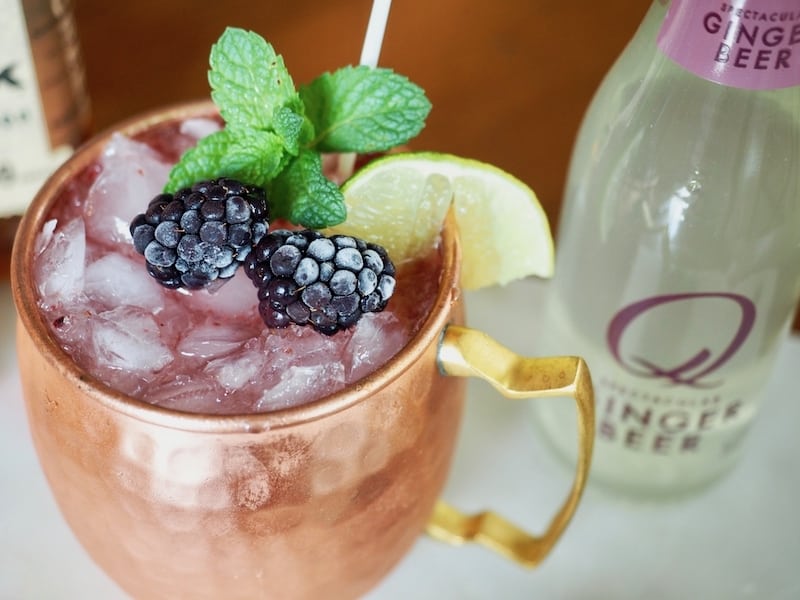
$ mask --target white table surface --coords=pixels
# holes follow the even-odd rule
[[[527,571],[476,546],[453,548],[423,537],[390,576],[368,596],[370,600],[441,599],[779,599],[800,598],[800,399],[800,338],[792,337],[783,346],[768,391],[768,399],[749,437],[746,456],[733,473],[711,489],[691,497],[667,503],[649,503],[622,498],[590,485],[572,523],[550,557],[537,570]],[[8,282],[0,283],[0,600],[124,599],[124,594],[92,563],[63,522],[41,474],[28,434],[17,375],[13,338],[14,314]],[[477,511],[488,504],[533,529],[540,531],[570,485],[572,474],[536,436],[528,406],[488,402],[495,392],[481,382],[470,383],[467,416],[446,497],[463,508]],[[533,354],[537,324],[521,327],[519,315],[530,314],[546,292],[546,282],[526,281],[501,289],[469,295],[470,324],[485,329],[503,343],[523,354]]]

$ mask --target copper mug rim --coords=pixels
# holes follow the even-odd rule
[[[54,202],[60,197],[74,177],[95,162],[114,133],[136,136],[156,124],[196,117],[212,117],[218,114],[215,105],[208,100],[181,103],[135,115],[97,134],[85,143],[47,179],[35,196],[20,222],[12,250],[11,263],[11,284],[18,315],[18,326],[24,327],[44,356],[70,384],[82,389],[93,401],[117,412],[141,421],[184,431],[211,433],[252,433],[290,427],[330,416],[364,401],[403,374],[440,337],[448,322],[451,306],[459,299],[460,249],[455,225],[451,218],[443,229],[440,246],[443,259],[437,296],[430,311],[419,330],[397,354],[369,375],[349,384],[341,390],[299,406],[261,413],[227,414],[189,413],[151,404],[117,391],[78,366],[50,333],[50,328],[38,306],[38,296],[33,276],[36,240]]]

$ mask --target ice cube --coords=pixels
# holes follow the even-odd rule
[[[164,307],[164,288],[148,275],[142,260],[136,261],[115,252],[104,256],[88,265],[85,275],[85,293],[93,300],[102,304],[106,309],[124,304],[139,307],[155,313]]]
[[[44,252],[45,252],[52,239],[58,223],[57,219],[50,219],[44,223],[41,230],[36,239],[34,252],[37,257]]]
[[[84,220],[77,218],[66,223],[62,228],[54,230],[53,222],[48,222],[41,234],[36,246],[43,245],[43,251],[38,257],[36,263],[36,279],[42,303],[46,306],[52,306],[60,304],[67,304],[75,300],[83,290],[85,270],[86,242]]]
[[[266,347],[271,351],[270,364],[272,368],[282,370],[292,366],[314,366],[334,360],[339,360],[342,355],[342,349],[349,337],[349,331],[340,332],[333,336],[324,336],[309,327],[291,327],[284,329],[265,329],[263,336]]]
[[[49,307],[53,309],[47,313],[51,320],[53,332],[64,347],[77,350],[81,355],[86,353],[81,351],[85,344],[89,327],[87,322],[92,316],[81,303],[68,306]],[[74,358],[78,358],[75,352],[69,352]]]
[[[187,292],[185,301],[189,310],[203,312],[211,312],[219,316],[231,318],[249,314],[253,316],[257,316],[258,302],[257,290],[241,268],[234,276],[212,290],[203,289]]]
[[[94,358],[99,367],[119,369],[130,371],[144,371],[155,372],[172,362],[173,356],[169,349],[163,344],[159,336],[159,327],[152,315],[134,307],[121,306],[101,313],[93,320],[91,333]]]
[[[353,334],[346,347],[344,354],[350,358],[348,376],[348,381],[354,381],[367,375],[383,364],[403,347],[406,341],[406,335],[402,325],[394,314],[386,312],[379,313],[368,313],[364,315],[354,328]]]
[[[185,147],[180,149],[182,151],[196,144],[196,141],[214,133],[220,130],[221,126],[219,122],[215,120],[206,118],[194,118],[185,120],[181,125],[180,133],[188,137],[187,143]]]
[[[186,373],[163,373],[144,391],[143,399],[153,404],[180,411],[214,413],[219,412],[219,404],[221,400],[221,394],[215,388],[212,380],[201,377],[194,373],[190,374]]]
[[[88,236],[102,244],[126,242],[130,243],[131,238],[129,227],[131,220],[138,214],[145,211],[150,200],[162,191],[171,167],[146,145],[135,141],[120,134],[114,134],[104,152],[101,159],[101,172],[89,191],[84,204],[84,212]]]
[[[274,387],[265,391],[255,408],[260,411],[277,410],[306,403],[343,388],[345,381],[344,365],[335,359],[330,362],[309,366],[293,366],[284,371],[279,382]]]
[[[209,323],[202,325],[194,326],[188,330],[178,343],[177,350],[184,357],[196,357],[205,359],[223,356],[228,354],[240,347],[250,336],[249,332],[235,323],[224,324],[218,323]]]
[[[355,165],[353,155],[334,153],[324,153],[322,156],[322,168],[324,175],[335,183],[340,185],[352,175]]]
[[[266,355],[256,343],[245,344],[241,353],[212,361],[207,365],[205,371],[213,375],[221,386],[228,392],[239,390],[249,383],[255,380],[265,367]]]

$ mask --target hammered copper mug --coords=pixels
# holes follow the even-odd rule
[[[454,226],[449,221],[443,233],[441,283],[430,315],[412,341],[378,371],[344,390],[300,407],[263,414],[216,416],[180,413],[147,404],[113,391],[76,366],[55,341],[37,305],[37,292],[32,276],[36,238],[53,205],[89,185],[96,160],[111,134],[105,133],[84,146],[44,186],[21,222],[12,258],[12,289],[18,312],[18,356],[31,433],[43,469],[63,515],[89,554],[128,594],[140,599],[354,598],[369,590],[395,565],[422,531],[449,542],[477,541],[527,566],[538,565],[560,536],[576,508],[587,477],[594,435],[593,398],[588,369],[579,357],[524,359],[504,349],[480,332],[463,327],[463,308],[458,284],[460,253]],[[572,396],[576,400],[579,456],[573,487],[542,536],[530,536],[492,512],[466,516],[438,499],[446,479],[460,423],[467,375],[483,377],[509,397]],[[169,134],[185,117],[214,115],[210,103],[183,105],[129,121],[115,130],[150,141]]]

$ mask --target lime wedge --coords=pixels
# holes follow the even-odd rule
[[[448,154],[414,152],[390,155],[374,161],[355,173],[342,187],[348,212],[347,221],[327,231],[354,235],[384,246],[395,261],[399,263],[419,255],[436,243],[447,211],[453,203],[462,246],[462,285],[469,290],[505,283],[528,276],[551,277],[554,269],[554,245],[547,217],[533,190],[517,178],[492,165]]]

